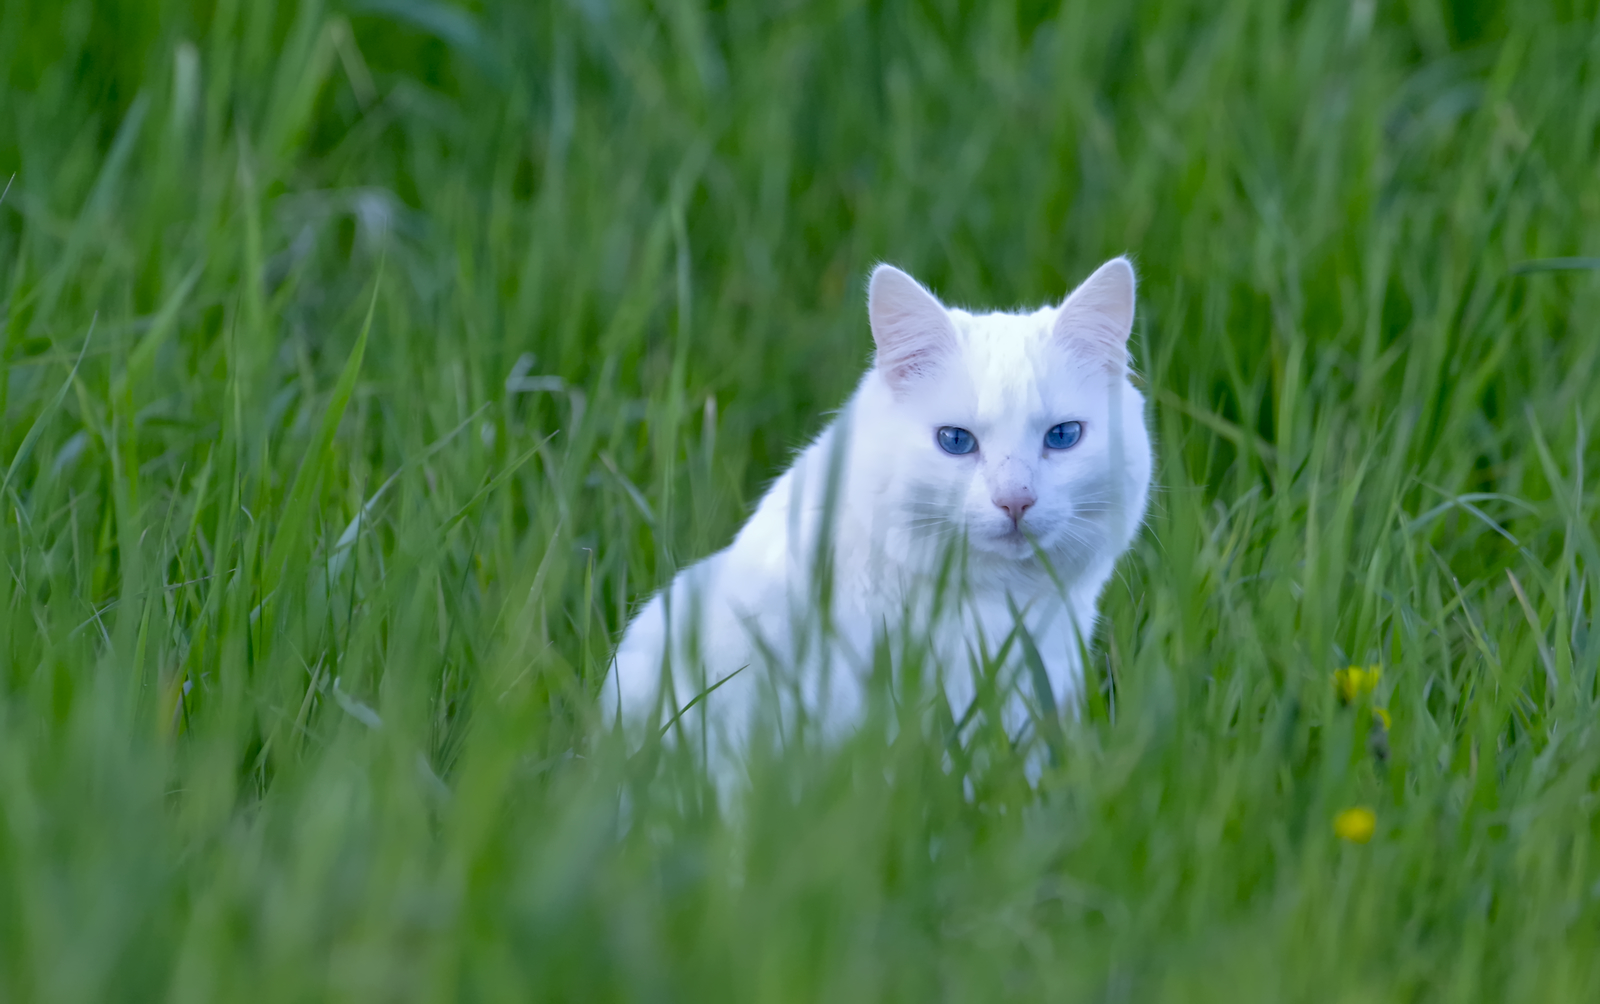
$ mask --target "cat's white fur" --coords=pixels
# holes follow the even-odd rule
[[[760,713],[779,727],[805,717],[830,734],[859,720],[875,653],[917,644],[936,667],[958,720],[974,695],[979,663],[1005,648],[1006,726],[1020,732],[1046,703],[1029,681],[1024,644],[1003,645],[1021,621],[1046,670],[1054,705],[1071,711],[1082,691],[1081,653],[1093,632],[1099,595],[1144,518],[1153,461],[1142,396],[1128,379],[1127,341],[1134,318],[1135,276],[1126,258],[1105,263],[1059,305],[1025,313],[974,314],[947,307],[903,271],[881,264],[869,280],[869,310],[876,360],[839,416],[770,488],[730,546],[685,570],[638,612],[622,639],[602,696],[606,711],[636,733],[661,726],[694,700],[674,729],[693,728],[726,767],[744,755]],[[967,429],[978,438],[976,452],[959,456],[944,452],[937,438],[940,427]],[[1081,439],[1065,451],[1045,447],[1046,430],[1070,420],[1082,423]],[[958,583],[940,595],[937,581]]]

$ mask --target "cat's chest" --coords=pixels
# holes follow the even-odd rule
[[[833,607],[838,628],[863,642],[886,633],[907,635],[933,647],[946,656],[960,656],[984,648],[998,649],[1019,623],[1035,634],[1046,632],[1059,620],[1070,620],[1076,615],[1052,583],[1021,574],[985,580],[966,578],[958,590],[936,571],[864,566],[843,571],[836,585]]]

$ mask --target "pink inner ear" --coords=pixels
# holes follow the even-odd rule
[[[1056,336],[1060,344],[1077,354],[1113,369],[1120,369],[1128,364],[1125,336],[1119,335],[1112,326],[1092,323],[1079,323],[1065,324],[1057,323]]]
[[[1135,277],[1131,266],[1125,258],[1116,258],[1104,264],[1069,296],[1060,308],[1053,327],[1054,337],[1061,343],[1118,371],[1128,364],[1126,343],[1131,331],[1135,307]]]
[[[891,384],[898,388],[934,376],[939,370],[951,347],[941,333],[927,334],[918,333],[908,335],[886,352],[881,343],[878,350],[878,364]]]
[[[876,364],[892,387],[899,389],[932,375],[955,348],[955,332],[949,316],[936,298],[909,275],[887,264],[875,269],[869,288],[868,311],[877,351]]]

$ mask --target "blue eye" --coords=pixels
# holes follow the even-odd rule
[[[946,453],[953,455],[964,455],[974,452],[977,447],[977,441],[975,436],[967,430],[956,427],[946,427],[939,428],[937,435],[939,444]]]
[[[1065,450],[1075,445],[1080,439],[1082,432],[1082,423],[1075,421],[1058,424],[1053,427],[1046,433],[1045,440],[1046,447],[1056,450]]]

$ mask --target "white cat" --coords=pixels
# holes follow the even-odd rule
[[[1007,731],[1022,734],[1036,717],[1074,708],[1082,690],[1082,652],[1093,633],[1100,592],[1143,521],[1153,465],[1142,396],[1128,379],[1127,343],[1135,312],[1135,276],[1129,261],[1119,257],[1104,264],[1060,305],[1024,314],[974,314],[944,306],[910,276],[888,264],[876,267],[867,304],[877,357],[841,414],[773,485],[730,546],[680,573],[638,612],[622,639],[603,693],[604,709],[637,736],[668,724],[704,740],[721,773],[740,762],[755,735],[778,741],[804,721],[831,735],[860,721],[875,656],[887,651],[893,664],[910,648],[937,671],[958,721],[974,698],[985,660],[1001,669]]]

